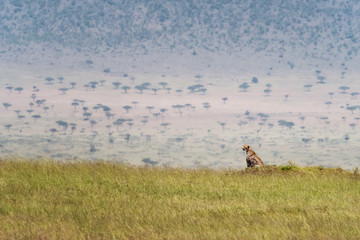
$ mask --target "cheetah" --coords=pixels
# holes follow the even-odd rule
[[[246,157],[247,167],[259,167],[264,166],[264,164],[263,162],[251,148],[249,145],[244,145],[242,148],[243,151],[246,151],[247,156]]]

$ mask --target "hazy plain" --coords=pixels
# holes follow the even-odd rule
[[[216,56],[194,56],[190,54],[181,56],[105,57],[92,58],[88,56],[61,58],[45,63],[20,59],[18,63],[2,63],[0,81],[0,152],[1,156],[18,155],[29,157],[49,157],[60,160],[85,159],[93,160],[97,159],[114,160],[126,163],[178,167],[245,168],[245,154],[240,150],[243,144],[250,144],[267,164],[282,164],[292,161],[299,165],[342,167],[349,170],[360,166],[360,136],[358,128],[360,114],[359,101],[355,93],[359,91],[356,67],[339,63],[297,61],[293,67],[284,60],[274,60],[254,55],[247,58],[236,58]],[[147,85],[141,94],[136,87]],[[246,90],[238,86],[245,83],[249,84]],[[193,91],[189,87],[202,85]],[[16,87],[22,87],[22,91],[15,91]],[[343,94],[342,86],[348,87]],[[129,87],[126,94],[123,86]],[[118,89],[114,82],[120,82]],[[73,89],[70,82],[76,83]],[[6,108],[4,102],[11,105]],[[258,79],[257,84],[253,77]]]

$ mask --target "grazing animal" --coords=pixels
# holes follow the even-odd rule
[[[244,151],[246,151],[246,157],[247,167],[260,167],[265,165],[258,155],[253,151],[249,145],[244,145],[242,149]]]

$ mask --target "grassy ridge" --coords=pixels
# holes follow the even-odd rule
[[[219,171],[204,169],[194,170],[136,167],[106,162],[95,162],[57,163],[52,161],[8,160],[3,159],[0,164],[0,239],[167,239],[360,239],[360,177],[358,173],[337,169],[309,168],[298,168],[293,166],[273,167],[240,171],[228,170]]]

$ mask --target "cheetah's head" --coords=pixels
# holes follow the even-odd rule
[[[244,145],[242,148],[242,150],[248,152],[250,150],[250,146],[248,145]]]

